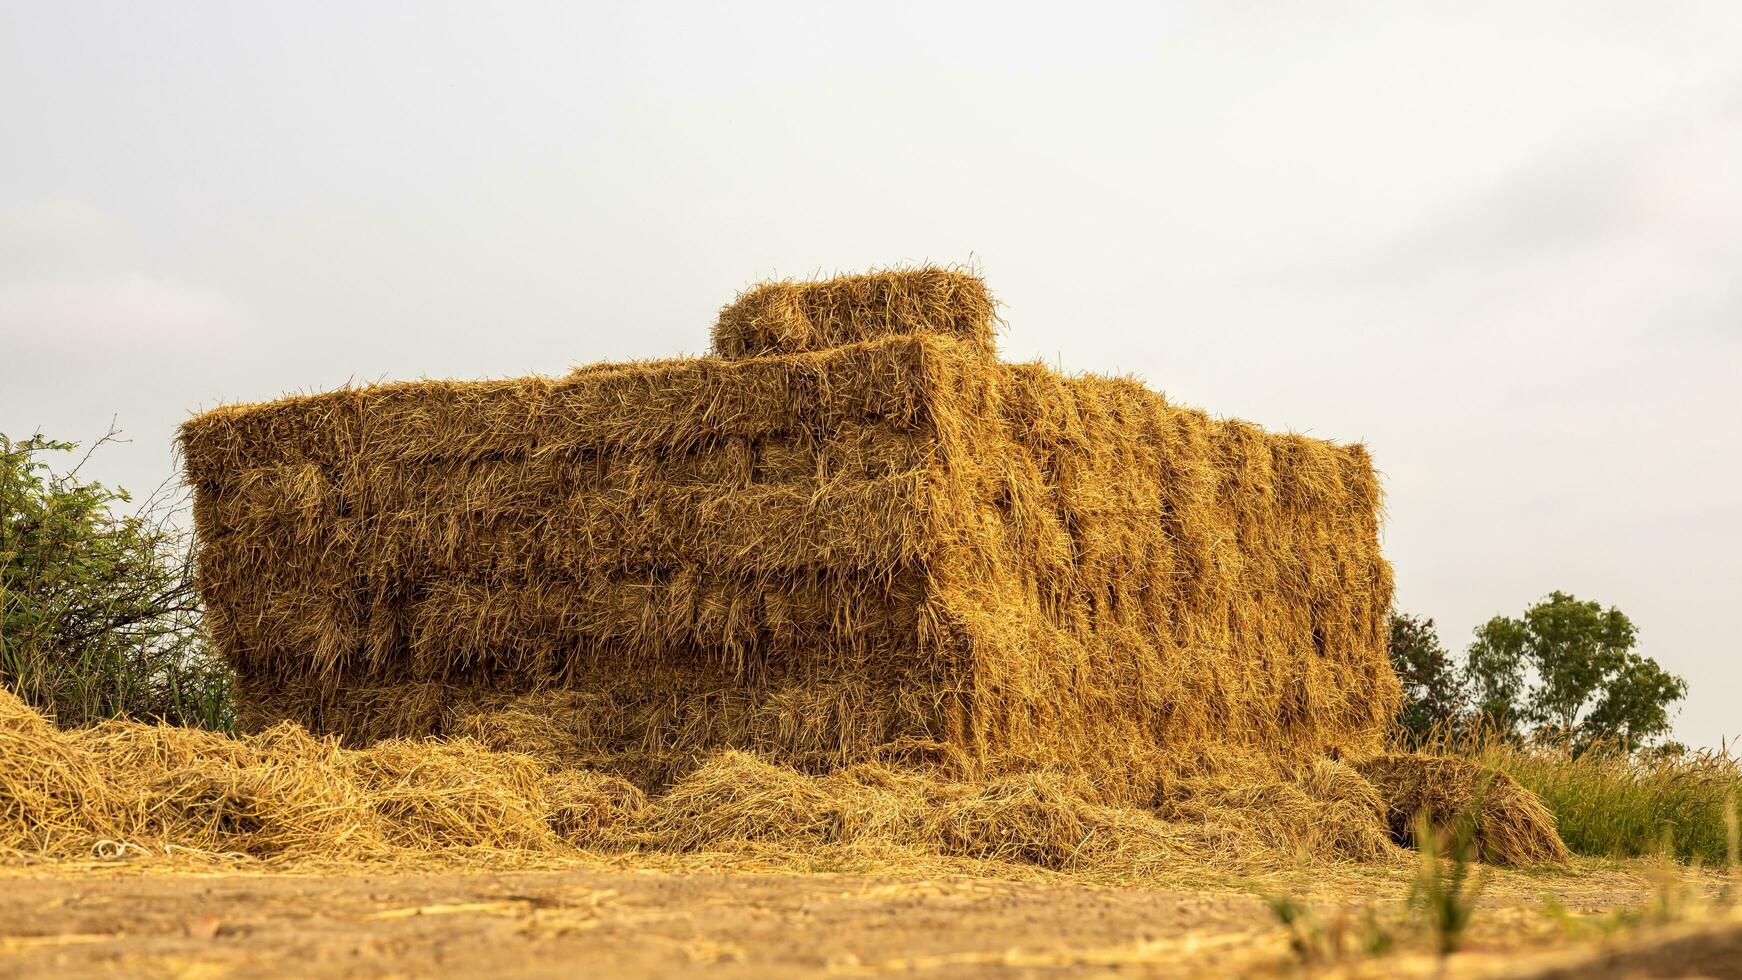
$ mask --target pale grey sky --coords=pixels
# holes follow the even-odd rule
[[[1480,621],[1560,589],[1621,606],[1642,627],[1642,649],[1692,682],[1677,734],[1699,745],[1742,734],[1742,658],[1736,628],[1742,564],[1742,3],[1469,2],[1044,4],[100,3],[0,1],[0,431],[91,438],[115,415],[133,439],[92,463],[96,476],[142,489],[169,474],[172,429],[194,408],[361,380],[562,372],[570,363],[701,351],[715,310],[751,280],[917,260],[976,261],[1006,306],[1005,354],[1083,370],[1136,373],[1177,400],[1277,428],[1369,444],[1388,481],[1387,546],[1404,608],[1433,616],[1455,650]]]

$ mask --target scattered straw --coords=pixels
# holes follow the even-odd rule
[[[1331,861],[1386,856],[1352,849],[1338,815],[1372,795],[1362,783],[1351,784],[1354,800],[1326,796],[1325,770],[1309,767],[1293,776],[1255,759],[1222,762],[1221,789],[1202,775],[1196,800],[1187,778],[1171,777],[1170,810],[1108,803],[1080,770],[1027,771],[972,780],[951,769],[866,762],[815,775],[731,749],[714,754],[662,793],[651,797],[619,777],[588,769],[552,768],[528,755],[492,751],[472,739],[388,741],[355,751],[287,724],[241,739],[190,729],[122,722],[62,733],[9,693],[0,693],[0,851],[62,858],[224,855],[261,859],[372,860],[408,854],[631,852],[734,852],[793,863],[854,855],[913,863],[934,859],[966,859],[1127,881],[1201,866],[1225,873],[1265,872],[1308,859]],[[1237,778],[1248,781],[1239,794],[1229,795]]]

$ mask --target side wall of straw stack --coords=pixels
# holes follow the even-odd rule
[[[1097,759],[1117,769],[1148,765],[1145,758],[1199,742],[1234,743],[1290,759],[1376,751],[1399,696],[1385,648],[1392,573],[1378,550],[1379,487],[1364,448],[1278,434],[1175,406],[1133,381],[1096,377],[1063,377],[1039,365],[999,366],[990,423],[960,464],[973,506],[956,524],[977,534],[948,538],[952,552],[933,574],[946,605],[966,627],[979,689],[997,692],[996,706],[977,728],[980,752],[1022,753],[1031,746],[1040,758]]]

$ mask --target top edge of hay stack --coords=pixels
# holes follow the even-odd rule
[[[576,759],[658,785],[717,748],[749,747],[814,772],[872,757],[1079,767],[1109,786],[1132,785],[1136,768],[1216,742],[1282,759],[1376,751],[1398,693],[1384,648],[1392,577],[1378,549],[1379,488],[1364,448],[1275,433],[1181,407],[1129,380],[1062,376],[1040,365],[1000,363],[993,345],[994,301],[978,278],[958,270],[923,268],[753,287],[719,314],[712,357],[591,366],[558,378],[385,384],[214,410],[186,422],[181,437],[195,499],[201,585],[213,637],[240,674],[246,725],[289,719],[359,740],[451,730],[479,711],[520,712]]]

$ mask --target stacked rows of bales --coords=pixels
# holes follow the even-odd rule
[[[756,287],[722,312],[709,358],[588,366],[561,378],[387,384],[215,410],[187,422],[182,437],[199,538],[201,587],[214,639],[240,675],[249,728],[285,720],[367,741],[535,717],[565,727],[550,751],[661,787],[717,749],[749,748],[812,773],[873,759],[962,760],[984,772],[1063,767],[1088,774],[1110,798],[1148,795],[1163,761],[1212,742],[1280,761],[1375,752],[1398,694],[1385,652],[1390,570],[1377,549],[1379,489],[1364,449],[1261,430],[1173,405],[1137,383],[1000,363],[992,346],[993,304],[979,280],[952,270],[927,269]]]

